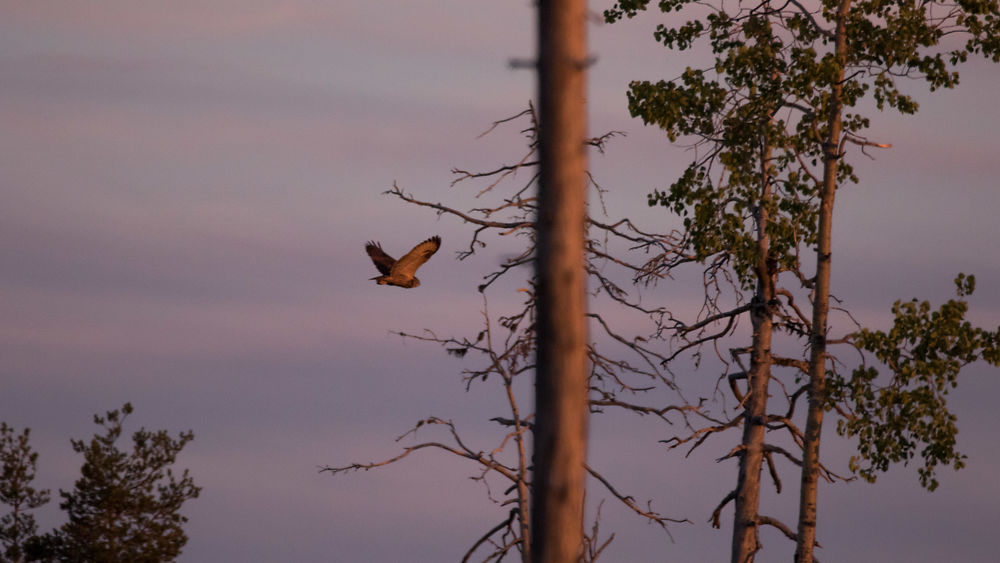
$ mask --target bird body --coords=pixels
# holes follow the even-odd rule
[[[420,280],[414,276],[416,270],[426,262],[440,247],[441,240],[439,236],[433,236],[417,245],[405,255],[397,260],[385,253],[380,244],[374,241],[369,241],[365,246],[365,250],[378,270],[382,275],[372,278],[379,285],[392,285],[405,288],[413,288],[420,285]]]

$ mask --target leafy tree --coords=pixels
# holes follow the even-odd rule
[[[736,499],[732,561],[751,561],[759,547],[757,527],[774,524],[797,543],[797,560],[811,561],[815,538],[817,481],[825,472],[819,462],[819,444],[824,412],[833,407],[846,416],[845,433],[861,437],[860,457],[873,462],[867,471],[883,470],[889,461],[908,459],[916,442],[925,442],[922,484],[934,485],[928,473],[936,462],[958,461],[951,431],[930,432],[923,416],[927,408],[944,406],[934,391],[953,373],[927,361],[910,372],[924,374],[922,380],[897,371],[891,361],[910,344],[901,326],[914,326],[921,310],[898,309],[896,329],[887,335],[863,331],[837,339],[829,338],[831,237],[836,189],[858,179],[847,160],[847,145],[888,147],[869,141],[863,134],[869,125],[862,101],[871,98],[875,107],[912,115],[918,105],[896,87],[899,77],[924,79],[931,90],[958,84],[956,66],[974,53],[1000,60],[1000,12],[996,1],[824,0],[820,2],[769,2],[705,3],[692,0],[663,0],[657,3],[663,13],[693,9],[696,17],[674,27],[661,24],[654,35],[657,41],[672,49],[688,50],[701,40],[710,43],[715,62],[705,68],[689,68],[675,81],[634,81],[628,90],[631,113],[666,130],[671,139],[694,136],[702,154],[667,191],[651,194],[650,204],[662,204],[685,216],[687,253],[701,263],[731,265],[744,290],[755,289],[749,306],[719,310],[684,329],[705,327],[711,319],[733,325],[736,315],[751,314],[754,330],[750,371],[741,372],[749,387],[746,395],[733,386],[743,408],[744,440],[733,452],[742,460],[737,487],[722,503]],[[779,451],[748,430],[753,424],[788,430],[800,450],[801,479],[798,532],[759,514],[752,505],[760,484],[757,451]],[[828,396],[828,381],[839,381],[828,345],[840,342],[871,351],[890,368],[896,384],[876,392],[874,371],[856,372],[847,386],[851,392]],[[761,416],[760,403],[770,375],[760,361],[793,367],[806,382],[786,395],[790,404],[787,413]],[[803,360],[760,356],[768,331],[759,307],[769,307],[791,335],[807,339],[809,355]],[[958,349],[942,338],[926,338],[923,354],[943,360],[947,366],[989,356],[995,334],[968,329],[984,339],[980,348]],[[788,272],[800,287],[777,290],[778,300],[765,299],[771,271],[763,271],[758,264],[770,265],[777,274]],[[633,16],[648,6],[649,0],[620,0],[604,14],[609,21]],[[797,399],[808,397],[805,430],[799,430],[790,419]],[[814,253],[815,271],[809,276],[799,264],[800,244]],[[892,408],[900,398],[885,390],[909,385],[906,408]],[[811,310],[804,313],[795,305],[795,290],[807,292]],[[700,444],[708,434],[734,426],[728,423],[696,432]],[[660,260],[661,265],[679,265],[684,259]],[[951,420],[946,410],[934,422]],[[944,43],[948,35],[965,39]],[[871,401],[890,402],[879,409]],[[716,182],[709,172],[720,168]],[[727,329],[707,339],[727,335]]]
[[[128,402],[122,408],[110,411],[104,417],[95,415],[94,422],[105,431],[88,441],[70,440],[74,451],[84,455],[82,474],[71,491],[60,491],[61,507],[68,515],[68,522],[44,538],[41,558],[62,561],[119,561],[152,562],[173,561],[188,539],[181,526],[188,520],[179,512],[185,501],[198,497],[200,491],[186,469],[178,478],[171,468],[178,454],[193,437],[193,432],[183,432],[175,439],[164,430],[151,432],[142,428],[132,435],[132,452],[121,451],[116,444],[122,434],[124,421],[134,410]]]
[[[957,417],[948,409],[946,400],[949,390],[957,386],[959,371],[967,364],[981,359],[995,366],[1000,364],[1000,329],[989,331],[972,325],[963,319],[969,306],[964,298],[974,292],[975,280],[973,276],[959,275],[955,280],[958,299],[950,299],[933,312],[928,301],[897,301],[892,308],[894,323],[889,331],[863,329],[853,336],[855,343],[888,368],[889,377],[881,377],[877,367],[862,365],[853,370],[849,377],[837,377],[831,383],[831,402],[852,405],[853,411],[837,423],[838,433],[858,438],[860,453],[851,459],[851,469],[872,483],[891,463],[908,462],[916,455],[919,444],[923,466],[918,469],[920,484],[929,490],[937,489],[936,469],[937,465],[953,465],[956,470],[963,467],[965,456],[957,451]]]
[[[0,426],[0,488],[0,502],[9,507],[9,512],[0,517],[0,543],[3,547],[3,560],[7,561],[18,562],[23,560],[27,542],[37,535],[37,525],[31,510],[41,507],[50,500],[49,490],[38,490],[30,486],[35,477],[38,453],[32,450],[29,444],[29,428],[18,434],[4,422]]]
[[[729,353],[739,369],[727,377],[741,411],[737,416],[697,430],[689,436],[667,440],[674,447],[693,440],[696,448],[713,434],[742,426],[742,439],[725,457],[738,459],[737,483],[712,514],[711,522],[718,527],[721,508],[732,501],[735,509],[732,546],[733,561],[747,561],[759,548],[759,526],[772,525],[788,535],[794,535],[786,524],[760,513],[761,471],[766,464],[779,492],[781,488],[774,461],[775,453],[796,460],[791,453],[766,437],[770,431],[784,431],[797,446],[803,433],[790,416],[803,392],[801,386],[786,394],[789,414],[772,414],[768,411],[775,368],[788,367],[801,372],[808,366],[803,359],[776,354],[775,332],[785,332],[799,339],[807,333],[810,320],[797,306],[795,289],[801,284],[800,246],[815,243],[817,207],[813,199],[816,189],[800,164],[804,156],[816,158],[818,151],[801,141],[777,113],[787,105],[782,83],[785,65],[778,55],[783,50],[777,29],[766,17],[728,16],[722,11],[709,20],[718,78],[711,79],[710,72],[688,69],[677,81],[633,82],[628,94],[632,114],[663,128],[671,139],[694,135],[701,154],[668,189],[650,194],[649,205],[663,205],[683,217],[685,231],[683,252],[660,260],[650,274],[662,275],[693,260],[707,265],[705,279],[719,279],[730,268],[736,278],[737,299],[725,302],[712,286],[705,289],[716,293],[695,323],[677,323],[678,335],[692,346],[729,337],[741,318],[748,317],[752,328],[749,345],[732,348]],[[705,29],[699,20],[673,30],[661,26],[656,36],[669,46],[687,47]],[[628,14],[609,10],[609,20]],[[722,330],[710,329],[722,322]]]

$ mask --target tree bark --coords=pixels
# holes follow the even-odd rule
[[[539,0],[539,153],[540,159],[538,239],[536,266],[538,288],[536,408],[530,559],[536,563],[575,563],[581,558],[583,542],[583,516],[588,403],[586,305],[584,258],[586,169],[585,139],[586,135],[585,93],[586,79],[586,8],[584,0]]]
[[[831,85],[831,96],[826,137],[824,141],[824,174],[821,188],[817,248],[817,256],[813,303],[812,331],[810,337],[810,350],[809,399],[804,437],[796,557],[797,563],[812,563],[816,536],[820,441],[826,401],[826,355],[830,290],[832,218],[837,184],[837,176],[842,147],[840,143],[843,110],[842,89],[847,52],[846,21],[852,0],[841,0],[837,15],[835,34],[835,55],[838,67],[835,80]]]
[[[769,165],[771,149],[765,138],[761,155],[761,184],[755,219],[757,224],[757,262],[756,267],[757,287],[750,313],[753,331],[750,368],[748,375],[748,393],[744,404],[742,448],[736,491],[731,563],[750,563],[759,549],[758,521],[761,483],[760,478],[764,455],[768,391],[771,368],[771,344],[773,328],[773,320],[770,305],[775,299],[776,272],[770,261],[770,240],[767,230],[769,215],[766,204],[770,196],[770,178]]]

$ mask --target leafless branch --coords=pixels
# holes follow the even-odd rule
[[[758,524],[763,525],[768,525],[774,527],[780,531],[789,539],[793,541],[797,541],[797,534],[791,531],[785,524],[774,518],[762,515],[758,515]],[[819,546],[818,541],[815,545]]]
[[[505,229],[515,229],[533,227],[532,221],[512,221],[508,222],[496,221],[489,221],[473,217],[469,215],[438,203],[432,203],[419,200],[406,193],[394,182],[392,188],[383,193],[397,196],[404,201],[416,205],[431,208],[437,210],[439,214],[449,214],[457,216],[466,222],[485,227]]]
[[[717,529],[721,527],[720,518],[722,509],[730,502],[736,499],[736,491],[733,490],[728,493],[712,512],[709,521],[712,525],[712,527]]]
[[[692,523],[687,519],[679,519],[666,517],[652,510],[650,506],[650,502],[647,502],[647,508],[643,509],[636,504],[633,497],[624,495],[616,490],[614,486],[602,475],[596,471],[588,464],[585,469],[590,475],[596,479],[616,498],[637,514],[658,525],[673,539],[667,527],[667,523]]]
[[[505,529],[510,529],[513,521],[518,516],[517,509],[512,509],[509,513],[506,519],[487,532],[476,541],[467,551],[462,560],[462,563],[467,563],[472,555],[480,546],[489,541],[493,535]],[[514,545],[520,543],[521,539],[517,539],[512,542],[505,542],[501,544],[504,552]]]

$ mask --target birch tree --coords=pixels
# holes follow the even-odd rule
[[[901,78],[923,79],[931,90],[953,87],[959,81],[955,66],[977,53],[998,60],[998,13],[996,1],[936,2],[842,0],[774,2],[703,3],[686,0],[663,0],[657,4],[663,13],[679,11],[695,16],[676,26],[659,25],[654,38],[669,48],[684,52],[704,40],[710,45],[715,61],[700,68],[689,68],[675,80],[635,81],[628,88],[631,113],[666,130],[671,139],[692,135],[704,156],[696,160],[667,191],[654,193],[649,200],[684,214],[694,257],[703,263],[729,262],[749,290],[748,277],[758,280],[751,302],[759,301],[769,280],[747,257],[764,258],[761,236],[755,249],[748,235],[755,226],[771,233],[772,243],[780,232],[790,244],[772,255],[778,273],[787,272],[797,283],[768,303],[791,312],[782,328],[808,343],[808,357],[797,359],[770,358],[771,365],[791,366],[805,382],[790,392],[788,413],[759,416],[766,370],[749,370],[749,394],[734,389],[743,407],[744,440],[734,451],[742,459],[736,488],[721,504],[736,499],[732,561],[751,561],[759,547],[756,526],[773,524],[795,542],[798,561],[811,561],[816,543],[817,487],[820,476],[833,476],[820,464],[819,449],[824,412],[834,407],[845,418],[840,431],[861,437],[859,459],[871,461],[870,473],[912,455],[912,441],[925,444],[922,476],[937,464],[955,461],[953,434],[928,432],[915,409],[872,408],[872,395],[888,402],[893,394],[880,392],[872,367],[852,374],[848,385],[836,371],[829,344],[849,344],[875,353],[883,362],[911,344],[899,329],[877,338],[862,329],[831,339],[830,310],[834,202],[837,189],[858,179],[847,159],[850,146],[857,152],[890,144],[868,140],[866,108],[893,109],[904,115],[915,113],[918,105],[896,86]],[[786,456],[802,467],[797,531],[755,511],[754,504],[760,483],[756,451],[777,451],[749,428],[757,423],[790,431],[802,457]],[[977,334],[981,345],[957,349],[949,339],[925,339],[923,354],[964,362],[980,357],[991,361],[996,334],[959,323],[965,340]],[[932,396],[952,372],[923,370],[923,379],[909,377],[889,362],[890,388],[912,385],[910,398]],[[648,0],[621,0],[604,14],[609,21],[633,16],[648,7]],[[732,197],[733,188],[755,185],[744,171],[749,164],[762,170],[755,197]],[[753,321],[752,349],[759,357],[769,335],[759,313]],[[803,396],[808,399],[803,431],[791,421],[795,403]],[[871,439],[873,428],[884,429],[887,420],[910,431]],[[732,326],[734,316],[754,311],[736,307],[709,318]],[[897,324],[919,324],[909,308],[894,309]],[[813,255],[814,272],[806,273],[800,261],[801,248]],[[807,291],[808,311],[801,311],[793,297]],[[697,443],[728,425],[704,428]],[[831,382],[839,388],[835,398],[828,395]],[[951,319],[962,307],[950,305]],[[779,213],[764,214],[772,205]]]

